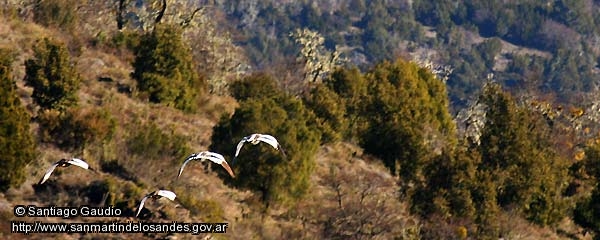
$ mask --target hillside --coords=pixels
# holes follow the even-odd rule
[[[557,8],[541,11],[534,2],[504,3],[502,12],[483,14],[479,0],[449,8],[446,1],[430,5],[423,1],[351,1],[347,4],[336,1],[201,1],[197,3],[178,1],[146,1],[88,2],[55,0],[47,1],[9,1],[0,4],[0,87],[0,133],[0,239],[97,239],[101,238],[172,239],[531,239],[596,239],[600,237],[600,187],[600,104],[596,87],[598,51],[590,45],[597,28],[585,28],[560,14],[567,8],[596,20],[594,14],[556,0]],[[124,223],[130,222],[228,223],[227,232],[195,235],[182,233],[12,233],[11,221],[54,223]],[[555,37],[555,45],[499,30],[486,31],[490,19],[527,6],[538,10],[535,14],[549,14],[559,30],[578,35],[576,43]],[[15,206],[113,207],[123,211],[120,217],[15,217]],[[189,154],[208,150],[221,153],[237,175],[232,179],[221,166],[208,162],[191,161],[178,179],[178,169]],[[233,164],[236,145],[242,137],[256,132],[272,134],[278,139],[282,153],[265,144],[246,144]],[[96,172],[75,167],[57,168],[45,184],[37,184],[50,166],[61,158],[83,158]],[[162,188],[178,194],[175,200],[148,200],[138,218],[134,215],[143,196]],[[425,15],[432,8],[445,18]],[[600,7],[590,1],[591,10]]]
[[[451,67],[454,71],[449,77],[448,88],[452,105],[457,108],[464,107],[470,98],[483,84],[488,74],[493,73],[496,80],[511,91],[526,88],[531,95],[545,95],[562,104],[577,104],[579,98],[598,86],[598,58],[597,37],[600,33],[599,26],[598,3],[593,1],[554,1],[550,2],[528,1],[507,1],[501,2],[479,1],[362,1],[253,1],[240,0],[216,3],[216,7],[225,17],[220,22],[230,28],[237,43],[245,49],[252,63],[260,69],[267,69],[284,64],[289,68],[298,50],[289,34],[298,28],[307,28],[322,34],[325,46],[330,50],[339,49],[350,63],[365,69],[381,61],[404,57],[421,61],[426,60],[439,65]],[[273,71],[276,75],[282,71]]]

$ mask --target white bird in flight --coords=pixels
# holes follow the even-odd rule
[[[237,158],[245,142],[246,143],[250,143],[254,145],[256,145],[261,141],[266,143],[270,145],[277,150],[280,150],[284,156],[285,157],[287,156],[286,155],[283,149],[276,139],[273,136],[265,134],[258,134],[256,133],[245,137],[238,143],[234,160],[235,162],[235,158]]]
[[[72,165],[74,165],[80,167],[84,169],[95,171],[95,170],[89,167],[89,164],[82,160],[77,158],[72,158],[68,160],[66,159],[62,159],[52,165],[47,171],[43,177],[40,181],[39,184],[43,184],[50,176],[57,166],[58,167],[68,167]]]
[[[174,192],[167,190],[159,190],[148,194],[141,200],[140,204],[136,213],[136,217],[138,216],[142,209],[146,200],[149,198],[153,199],[154,200],[161,199],[159,198],[164,197],[172,201],[174,201],[176,197],[176,195]]]
[[[178,179],[181,174],[184,168],[189,161],[195,160],[199,160],[203,161],[205,160],[209,160],[217,164],[219,164],[228,172],[231,177],[235,178],[235,176],[232,170],[229,165],[221,154],[208,151],[201,151],[203,152],[194,153],[188,156],[180,168],[178,176]]]

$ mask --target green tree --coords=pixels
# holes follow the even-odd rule
[[[52,109],[63,111],[68,108],[77,104],[77,93],[81,79],[76,69],[71,62],[69,54],[64,44],[47,38],[38,41],[34,48],[34,58],[30,59],[25,62],[26,72],[25,81],[27,85],[33,87],[32,99],[40,106],[41,110]]]
[[[317,118],[315,123],[322,134],[321,143],[327,143],[334,142],[340,140],[347,128],[347,121],[345,117],[346,109],[343,99],[327,87],[323,85],[319,84],[312,89],[311,92],[304,97],[304,101],[307,107],[311,109],[315,114]]]
[[[590,196],[578,202],[574,211],[573,217],[575,222],[582,227],[593,232],[595,240],[600,239],[600,166],[600,145],[596,144],[595,145],[587,147],[585,152],[586,156],[583,161],[585,165],[585,171],[590,175],[592,180],[595,184]]]
[[[487,106],[485,126],[481,136],[480,150],[482,157],[479,169],[492,176],[496,185],[497,204],[502,207],[515,207],[517,211],[522,212],[528,220],[543,225],[551,224],[561,219],[566,213],[566,204],[561,195],[568,181],[568,162],[557,155],[550,141],[549,128],[546,122],[542,116],[525,108],[517,105],[511,95],[503,91],[498,84],[487,84],[479,101]]]
[[[600,185],[597,184],[593,190],[590,197],[578,203],[574,211],[574,220],[577,224],[586,229],[594,233],[594,240],[600,239]]]
[[[282,92],[277,85],[275,80],[269,75],[264,73],[255,73],[235,82],[229,86],[229,91],[233,97],[239,101],[244,101],[250,98],[270,98],[282,94]]]
[[[467,219],[474,220],[477,212],[476,206],[481,206],[482,201],[475,202],[472,193],[475,192],[475,187],[479,180],[477,174],[477,167],[480,160],[480,156],[476,149],[467,148],[466,143],[463,143],[454,149],[447,150],[432,159],[431,163],[426,166],[424,170],[426,178],[426,182],[416,190],[412,198],[412,205],[413,211],[423,216],[427,216],[436,213],[447,218],[451,216]]]
[[[344,117],[348,123],[347,131],[343,133],[342,137],[353,140],[357,139],[359,134],[365,126],[365,117],[361,115],[363,101],[367,96],[368,83],[363,74],[356,68],[347,69],[345,68],[340,68],[332,73],[330,77],[325,80],[324,84],[334,92],[341,98],[340,105],[345,105]]]
[[[269,207],[269,203],[288,203],[303,196],[309,188],[309,179],[315,165],[314,158],[320,139],[320,132],[308,126],[314,119],[314,115],[303,106],[302,102],[291,96],[282,95],[272,98],[252,98],[242,101],[231,118],[224,116],[214,130],[212,137],[211,151],[219,152],[228,159],[232,159],[235,152],[237,143],[245,136],[255,133],[261,133],[273,135],[279,142],[286,153],[286,157],[265,143],[256,145],[248,144],[244,146],[232,167],[236,174],[236,179],[229,180],[234,186],[258,191],[262,193],[263,202]]]
[[[11,71],[13,59],[13,54],[10,50],[4,49],[0,49],[0,97],[0,127],[0,191],[5,191],[11,187],[17,187],[24,182],[27,175],[24,171],[25,166],[35,157],[35,143],[29,129],[30,116],[22,105],[17,93],[17,87],[12,76]]]
[[[368,89],[368,97],[363,100],[363,110],[362,114],[369,125],[361,135],[360,144],[365,151],[381,158],[386,166],[394,173],[399,173],[402,179],[408,183],[422,178],[421,169],[431,157],[430,153],[439,153],[448,144],[453,143],[455,128],[448,110],[448,101],[444,84],[439,80],[428,70],[410,62],[399,60],[395,63],[385,62],[378,65],[365,76],[370,85]]]
[[[150,102],[161,103],[189,112],[195,111],[196,105],[196,100],[201,93],[205,92],[206,85],[204,79],[199,77],[194,69],[191,52],[189,48],[182,39],[181,28],[175,25],[159,24],[154,30],[143,35],[138,46],[135,50],[135,59],[133,64],[134,70],[132,77],[137,81],[139,90],[148,94]]]

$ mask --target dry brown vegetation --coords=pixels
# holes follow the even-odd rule
[[[117,125],[110,141],[95,142],[73,150],[63,150],[50,143],[41,143],[38,147],[39,155],[25,170],[32,174],[20,188],[12,189],[0,196],[3,222],[15,220],[54,222],[102,222],[137,220],[132,217],[110,218],[36,218],[16,219],[11,211],[15,205],[57,206],[104,205],[118,204],[126,214],[134,210],[143,195],[158,188],[170,189],[179,194],[176,203],[165,201],[148,202],[146,208],[155,212],[143,210],[142,214],[148,221],[211,222],[229,222],[228,234],[211,236],[220,239],[262,239],[340,237],[347,236],[358,227],[362,238],[379,235],[381,239],[399,233],[415,236],[418,229],[418,220],[407,213],[406,206],[394,196],[395,189],[394,180],[382,166],[367,164],[363,159],[349,155],[349,151],[360,151],[357,147],[346,144],[321,148],[318,158],[318,168],[312,179],[313,187],[308,197],[298,203],[292,210],[275,207],[266,212],[255,193],[229,188],[212,170],[216,167],[200,163],[190,164],[180,180],[175,179],[179,165],[188,153],[177,155],[160,154],[149,158],[142,153],[133,154],[125,147],[132,137],[152,125],[168,136],[184,141],[188,152],[206,150],[209,144],[212,129],[222,114],[231,114],[237,103],[231,97],[210,95],[200,100],[198,114],[187,114],[175,109],[156,104],[151,104],[136,98],[135,83],[130,77],[132,56],[122,52],[118,55],[90,46],[84,46],[73,59],[82,78],[77,114],[81,117],[92,112],[105,111]],[[0,23],[0,34],[3,38],[2,46],[20,50],[15,65],[15,77],[22,100],[34,117],[39,113],[30,98],[32,90],[23,84],[24,70],[21,63],[31,55],[30,47],[39,36],[54,36],[68,43],[69,39],[59,31],[16,20],[7,20]],[[101,172],[94,174],[78,168],[57,169],[48,182],[41,186],[36,185],[46,168],[59,159],[72,156],[81,157]],[[34,234],[30,235],[10,234],[10,226],[3,224],[0,237],[12,239],[81,238],[87,239],[104,238],[107,234]],[[113,238],[162,238],[170,235],[115,234]],[[344,187],[344,206],[340,207],[331,183]],[[382,214],[382,218],[372,222],[366,221],[373,215]],[[87,123],[93,128],[103,124],[97,120]],[[190,235],[176,234],[179,239],[195,238]],[[362,223],[353,220],[353,214],[358,214]],[[357,193],[353,188],[354,184],[362,186]],[[367,174],[358,179],[352,178],[356,174]],[[32,122],[35,132],[40,129]],[[124,86],[133,92],[122,91]],[[336,175],[345,176],[337,181]],[[373,225],[386,224],[379,227]]]

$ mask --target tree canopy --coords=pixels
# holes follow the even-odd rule
[[[182,39],[181,31],[180,27],[167,24],[158,24],[153,31],[145,33],[141,38],[139,45],[135,49],[135,59],[133,63],[134,71],[131,76],[137,81],[139,90],[147,94],[148,99],[152,102],[165,104],[186,111],[191,112],[195,110],[197,98],[205,92],[206,85],[204,79],[198,76],[193,65],[192,56],[189,48]]]
[[[262,95],[245,98],[230,119],[226,114],[214,128],[209,149],[222,154],[228,159],[233,159],[237,144],[244,137],[254,133],[268,134],[274,136],[279,142],[285,152],[285,156],[265,143],[254,145],[246,143],[232,167],[236,174],[236,178],[230,181],[236,187],[245,188],[261,192],[264,203],[289,203],[302,197],[309,188],[309,179],[314,167],[315,161],[314,157],[320,142],[321,133],[312,126],[316,120],[314,114],[303,105],[302,101],[281,92],[273,88],[274,95]],[[247,84],[243,82],[238,82],[231,87],[237,89],[242,89],[235,85],[240,84],[250,88],[246,93],[253,93],[252,87],[262,88],[262,84]],[[263,76],[258,76],[257,80],[249,80],[247,81],[261,83],[270,79]]]
[[[33,87],[32,99],[40,106],[40,110],[53,109],[63,111],[70,107],[77,105],[77,94],[81,80],[79,74],[70,59],[70,56],[65,44],[48,38],[43,38],[38,41],[34,47],[34,57],[25,62],[26,72],[25,81],[27,85]]]
[[[366,96],[361,104],[363,108],[361,114],[368,124],[362,133],[359,142],[365,151],[381,158],[387,167],[394,173],[399,173],[402,178],[408,181],[417,179],[424,163],[429,157],[427,153],[440,152],[446,144],[451,143],[455,132],[455,128],[448,110],[448,103],[444,84],[427,70],[418,66],[414,63],[399,60],[395,63],[385,62],[376,66],[364,76],[369,84]]]

